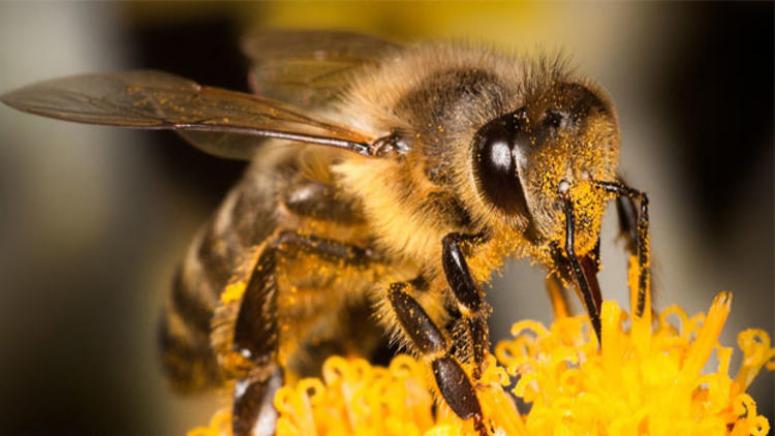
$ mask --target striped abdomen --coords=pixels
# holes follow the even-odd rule
[[[238,268],[248,249],[261,243],[275,228],[274,175],[272,171],[257,172],[249,170],[244,180],[232,190],[210,221],[205,225],[191,245],[175,276],[171,292],[161,319],[159,337],[163,366],[173,386],[182,391],[194,391],[221,384],[222,378],[215,355],[210,343],[211,319],[219,301],[220,295],[233,271]]]

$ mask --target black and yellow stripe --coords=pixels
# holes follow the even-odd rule
[[[267,192],[258,192],[271,184],[259,185],[247,182],[252,178],[248,178],[230,193],[214,216],[205,226],[191,245],[175,276],[172,287],[159,327],[159,342],[163,367],[173,387],[183,392],[192,392],[220,385],[223,379],[210,338],[211,322],[222,292],[232,274],[238,267],[246,252],[274,230],[274,223],[267,212],[259,206],[266,205]]]

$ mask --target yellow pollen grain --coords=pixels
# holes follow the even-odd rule
[[[246,287],[246,282],[235,282],[227,286],[221,294],[220,299],[223,304],[227,304],[240,301],[245,291]]]

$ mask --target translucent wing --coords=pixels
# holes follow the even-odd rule
[[[321,106],[335,98],[349,83],[354,71],[366,65],[375,65],[388,54],[400,50],[401,46],[371,36],[341,31],[302,30],[288,31],[276,30],[256,32],[243,40],[243,50],[253,63],[250,80],[252,88],[256,93],[307,108]]]
[[[1,101],[19,110],[63,120],[94,124],[151,129],[168,129],[177,130],[197,147],[217,156],[241,159],[250,159],[259,142],[257,137],[273,137],[348,149],[363,154],[368,154],[369,138],[355,131],[306,116],[282,103],[258,96],[200,85],[192,81],[167,73],[151,71],[136,71],[108,74],[82,75],[36,83],[8,93],[0,97]]]

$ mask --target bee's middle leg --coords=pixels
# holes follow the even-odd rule
[[[404,335],[408,338],[414,348],[423,358],[429,360],[434,377],[440,393],[443,398],[456,415],[463,419],[474,418],[476,426],[480,428],[480,433],[487,434],[483,430],[481,409],[474,386],[458,361],[453,355],[450,342],[445,334],[409,292],[416,284],[412,282],[399,282],[391,285],[388,291],[388,300]]]
[[[442,397],[454,412],[463,419],[473,418],[475,427],[480,434],[487,434],[483,421],[481,407],[476,394],[475,386],[453,354],[453,344],[418,302],[414,299],[409,291],[411,287],[418,286],[413,281],[392,284],[387,297],[403,331],[420,354],[430,361],[435,380]],[[477,381],[481,376],[482,367],[489,344],[489,333],[487,324],[488,306],[484,301],[482,293],[471,275],[462,247],[463,243],[476,243],[481,237],[453,233],[446,236],[442,242],[442,264],[449,287],[457,305],[458,319],[453,319],[453,325],[462,326],[467,336],[469,358],[474,363],[473,377]]]
[[[470,344],[470,356],[474,362],[473,376],[476,381],[480,378],[486,352],[489,347],[489,332],[487,322],[489,308],[483,298],[483,293],[472,277],[463,250],[463,244],[469,243],[475,243],[482,237],[454,233],[450,233],[442,239],[442,263],[447,281],[457,304],[457,308],[461,315],[461,319],[464,329],[467,333]]]

